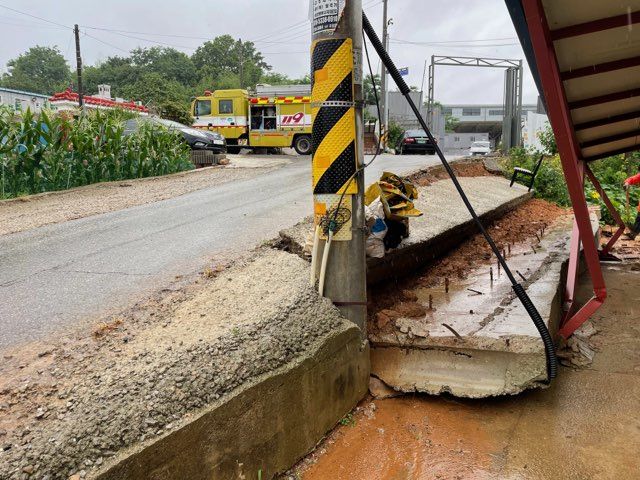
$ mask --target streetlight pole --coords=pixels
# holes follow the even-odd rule
[[[331,2],[324,0],[312,0],[312,50],[311,57],[313,140],[312,171],[316,233],[320,238],[314,254],[320,293],[333,301],[343,315],[360,327],[364,335],[366,327],[366,275],[364,197],[364,148],[362,54],[363,48],[362,17],[362,0],[350,0]]]
[[[388,100],[387,89],[388,91],[387,82],[387,71],[383,62],[381,62],[381,72],[380,76],[381,94],[381,112],[382,118],[379,119],[384,140],[381,146],[382,150],[386,152],[387,144],[386,140],[388,135],[388,115],[387,104]],[[383,0],[383,19],[382,40],[386,50],[388,51],[388,0]]]

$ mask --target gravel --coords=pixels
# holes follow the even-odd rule
[[[256,161],[250,162],[241,157],[233,157],[231,165],[224,167],[218,166],[158,177],[101,183],[59,192],[52,192],[0,201],[0,235],[19,232],[47,225],[114,211],[168,199],[231,181],[236,181],[254,177],[265,173],[285,164],[285,160],[262,162],[263,167],[256,167]]]
[[[92,338],[66,340],[48,349],[44,355],[34,352],[29,359],[10,358],[1,369],[0,396],[0,479],[66,479],[73,475],[83,478],[105,465],[122,449],[158,436],[176,428],[188,417],[242,385],[299,357],[327,333],[340,327],[345,321],[329,301],[320,298],[308,285],[308,264],[294,255],[264,248],[253,254],[248,260],[227,269],[207,270],[198,283],[172,291],[165,291],[147,303],[97,327]]]

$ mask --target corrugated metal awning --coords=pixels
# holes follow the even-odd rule
[[[640,149],[640,0],[538,0],[546,17],[551,43],[553,47],[572,123],[571,127],[577,141],[582,159],[589,161]],[[538,85],[540,81],[534,55],[531,50],[531,39],[523,12],[522,3],[529,0],[505,0],[508,6]]]

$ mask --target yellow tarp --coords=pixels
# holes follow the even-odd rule
[[[365,193],[365,204],[369,205],[375,200],[380,197],[384,207],[386,219],[401,220],[411,217],[418,217],[424,214],[415,208],[413,201],[418,198],[418,191],[412,183],[391,172],[383,172],[379,181],[369,186]]]

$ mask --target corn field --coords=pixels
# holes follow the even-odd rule
[[[84,113],[75,119],[69,115],[43,112],[37,115],[27,111],[18,116],[11,109],[0,109],[0,198],[8,198],[48,191],[61,190],[94,183],[163,175],[193,168],[189,158],[189,149],[178,133],[168,131],[160,126],[144,122],[134,134],[124,135],[124,123],[130,114],[120,111],[95,111]]]

